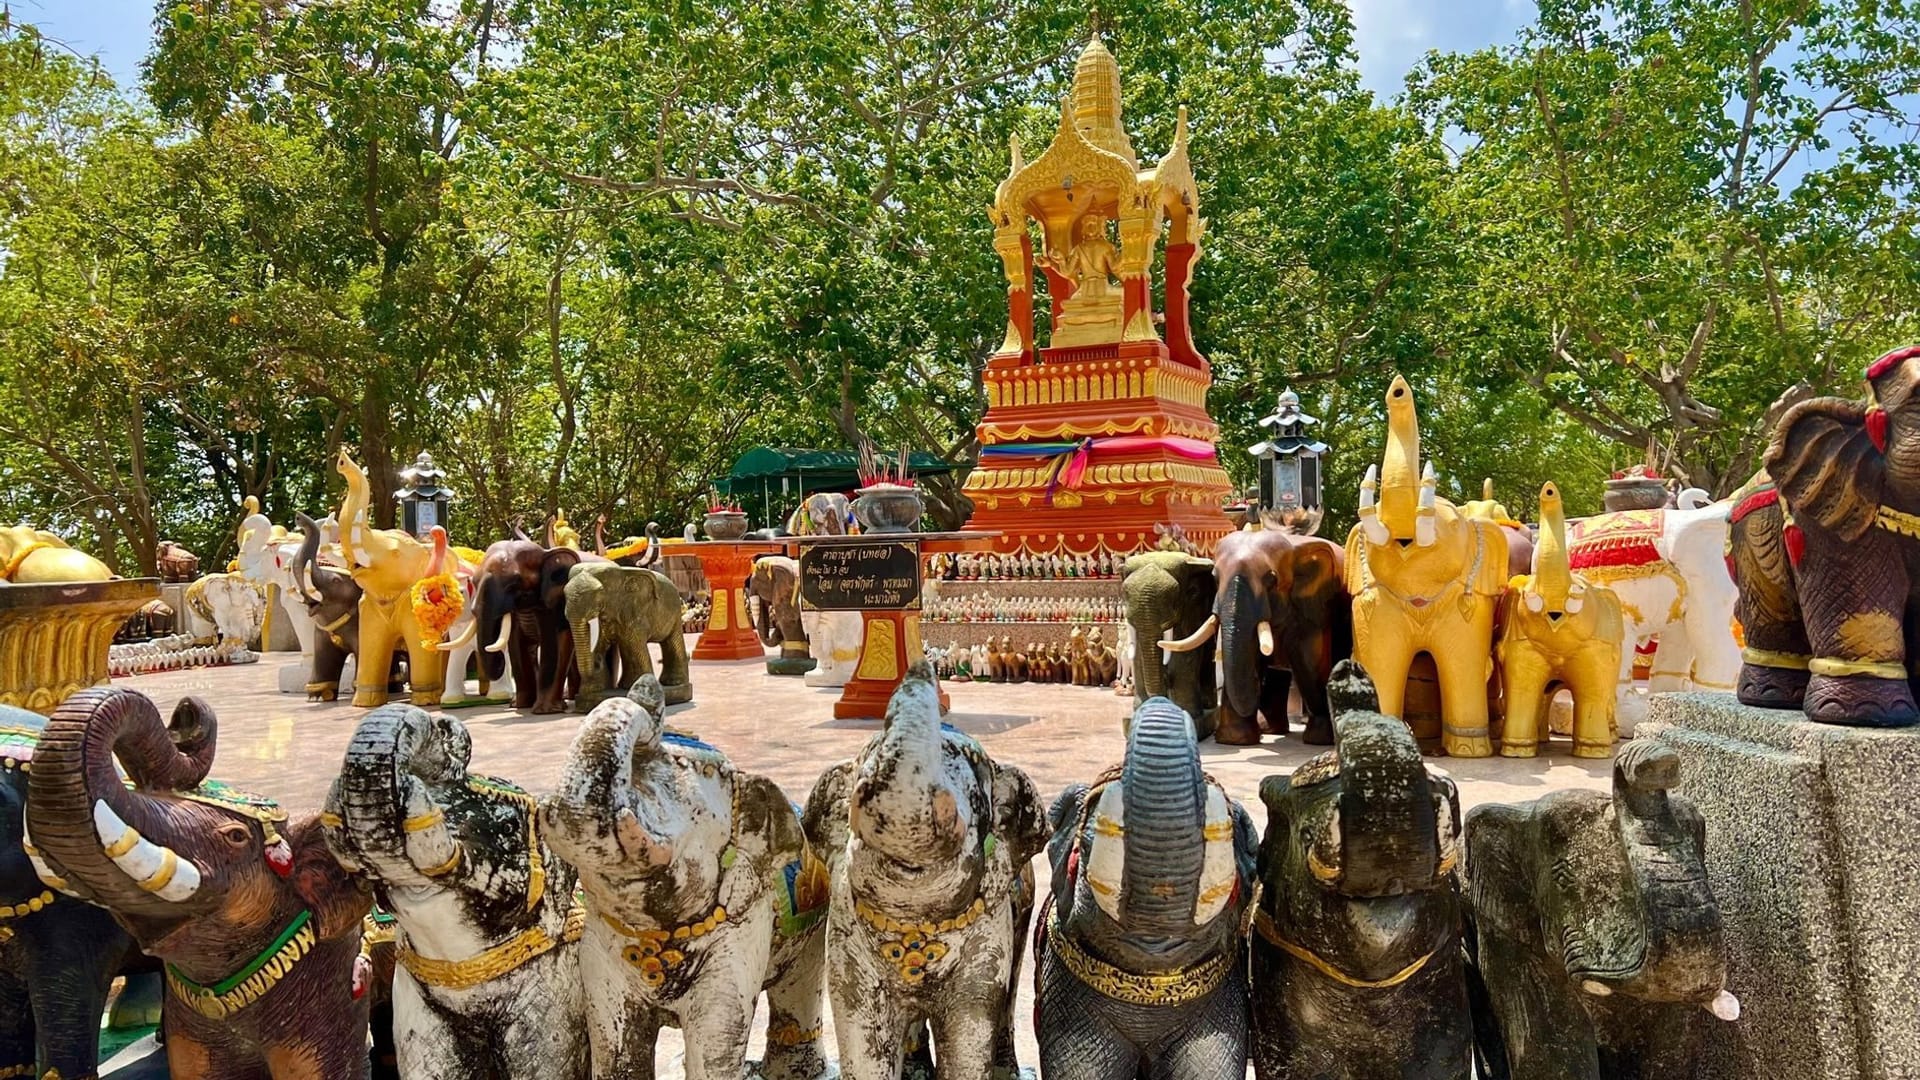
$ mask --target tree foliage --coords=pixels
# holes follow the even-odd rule
[[[164,535],[221,559],[248,494],[280,520],[333,505],[339,447],[386,477],[424,449],[453,472],[457,540],[484,544],[515,516],[607,517],[615,536],[692,515],[708,482],[752,444],[917,446],[966,464],[977,452],[981,367],[1004,330],[1004,286],[985,211],[1015,135],[1031,148],[1050,138],[1091,11],[1024,0],[692,4],[673,0],[160,0],[142,86],[124,89],[29,26],[0,24],[0,513],[57,527],[138,571]],[[1810,393],[1847,391],[1860,364],[1905,335],[1915,305],[1913,104],[1920,79],[1920,23],[1902,2],[1553,0],[1513,45],[1429,58],[1392,102],[1358,86],[1349,14],[1337,0],[1116,0],[1098,14],[1123,70],[1127,121],[1143,157],[1163,152],[1185,104],[1208,231],[1193,290],[1196,341],[1214,362],[1224,464],[1249,483],[1256,421],[1288,385],[1326,422],[1335,526],[1380,442],[1382,392],[1395,371],[1416,382],[1426,443],[1452,496],[1474,496],[1484,475],[1517,511],[1549,477],[1590,511],[1606,472],[1645,457],[1718,494],[1743,481],[1779,408]],[[968,512],[955,478],[929,482],[936,519],[957,526]]]

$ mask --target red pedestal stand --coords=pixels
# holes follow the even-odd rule
[[[698,558],[711,592],[711,611],[707,628],[701,635],[692,652],[693,660],[733,660],[762,658],[766,650],[751,624],[747,609],[744,588],[756,556],[783,553],[786,549],[782,543],[763,541],[707,541],[674,545],[672,554],[689,554]]]

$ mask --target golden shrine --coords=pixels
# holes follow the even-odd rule
[[[967,528],[1002,532],[994,547],[1000,552],[1126,554],[1154,546],[1157,525],[1178,525],[1203,552],[1233,527],[1221,508],[1232,487],[1214,452],[1219,430],[1205,409],[1211,367],[1192,345],[1188,317],[1188,286],[1204,226],[1189,160],[1187,118],[1182,108],[1172,148],[1155,167],[1142,169],[1122,122],[1119,66],[1096,34],[1081,53],[1053,143],[1037,158],[1025,162],[1017,138],[1011,142],[1011,173],[998,187],[991,217],[1008,284],[1009,318],[1005,339],[983,373],[989,409],[977,428],[982,457],[962,489],[976,506]],[[1044,275],[1051,303],[1049,344],[1037,348],[1033,277],[1037,266]],[[1164,326],[1152,310],[1151,266],[1162,234],[1166,234]],[[1028,221],[1039,222],[1045,250],[1036,254]]]

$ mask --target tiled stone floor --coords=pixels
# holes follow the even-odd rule
[[[237,786],[276,797],[295,814],[320,807],[361,711],[344,702],[318,705],[275,691],[277,667],[296,659],[286,654],[267,654],[260,664],[135,676],[118,682],[154,697],[164,716],[182,695],[197,695],[212,705],[219,718],[219,748],[213,774]],[[772,777],[792,798],[803,801],[823,768],[851,756],[877,727],[877,722],[835,720],[830,707],[839,691],[805,687],[799,678],[768,676],[759,660],[694,664],[694,702],[669,709],[670,722],[722,748],[740,767]],[[1048,800],[1069,783],[1088,779],[1123,753],[1120,722],[1128,702],[1113,693],[1063,685],[948,683],[953,705],[949,722],[978,738],[997,760],[1025,768]],[[521,715],[500,705],[456,710],[473,735],[473,770],[501,776],[541,794],[555,783],[579,717]],[[1565,740],[1537,759],[1440,760],[1459,783],[1464,805],[1528,800],[1560,787],[1607,788],[1609,763],[1574,759]],[[1290,770],[1318,750],[1296,740],[1269,739],[1260,747],[1203,746],[1204,766],[1264,824],[1256,790],[1262,777]],[[1015,1011],[1024,1064],[1038,1061],[1031,1030],[1031,983],[1027,969]],[[668,1080],[682,1075],[677,1032],[663,1033],[659,1075]],[[753,1056],[762,1043],[756,1031]]]

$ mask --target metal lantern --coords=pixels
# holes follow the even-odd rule
[[[1265,440],[1249,448],[1248,452],[1259,460],[1259,496],[1261,507],[1268,511],[1313,510],[1323,506],[1321,457],[1330,449],[1307,433],[1320,420],[1301,411],[1299,396],[1289,389],[1279,394],[1275,412],[1258,422],[1267,435]]]
[[[430,455],[423,450],[412,465],[400,471],[403,487],[393,495],[400,504],[403,526],[410,534],[425,540],[436,524],[451,531],[447,508],[456,495],[445,483],[445,472],[435,465]]]

